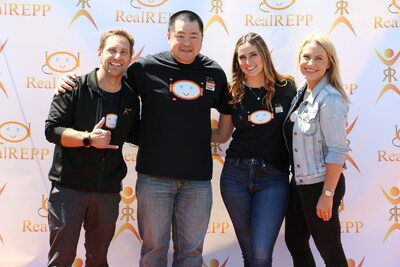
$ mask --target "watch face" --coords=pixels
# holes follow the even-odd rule
[[[329,196],[329,197],[333,195],[333,193],[332,192],[328,190],[324,190],[324,194],[327,196]]]
[[[83,145],[86,147],[89,147],[91,145],[91,141],[89,137],[84,137],[82,143],[83,141]]]

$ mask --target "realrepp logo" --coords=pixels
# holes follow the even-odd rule
[[[0,91],[4,93],[6,96],[7,98],[8,96],[7,92],[4,86],[1,81],[0,79]],[[0,54],[2,53],[8,41],[8,38],[4,43],[0,45]]]
[[[46,156],[50,153],[49,149],[45,148],[18,147],[16,146],[0,146],[0,159],[9,159],[32,160],[37,159],[44,160]],[[28,123],[28,126],[22,123],[14,121],[8,121],[0,124],[0,145],[4,145],[4,141],[13,144],[20,143],[27,139],[30,135],[30,123]]]
[[[391,187],[389,192],[386,192],[384,188],[380,186],[382,192],[386,199],[393,205],[394,205],[393,208],[389,209],[389,216],[388,221],[394,221],[394,222],[389,228],[384,238],[383,242],[383,244],[392,233],[392,232],[396,230],[400,230],[399,218],[400,216],[400,210],[397,206],[400,202],[400,192],[399,188],[395,186]]]
[[[133,187],[127,186],[122,190],[121,194],[121,202],[126,205],[125,207],[121,208],[120,212],[121,216],[120,221],[125,221],[121,227],[117,230],[114,237],[112,241],[114,242],[118,238],[120,234],[126,230],[131,231],[141,244],[142,242],[138,232],[132,224],[131,222],[135,221],[134,214],[134,209],[129,206],[136,200],[136,196],[132,188]]]
[[[267,0],[263,0],[261,4],[258,5],[260,12],[264,13],[261,17],[257,17],[252,14],[245,14],[245,21],[244,26],[272,27],[282,27],[305,26],[310,26],[311,21],[313,20],[313,16],[310,14],[287,14],[280,11],[290,9],[291,6],[297,2],[294,0],[283,1]]]
[[[329,33],[333,33],[332,32],[336,27],[338,25],[341,23],[344,23],[353,33],[356,37],[356,34],[353,27],[350,22],[344,15],[345,14],[349,14],[349,12],[347,8],[348,6],[349,5],[347,1],[341,0],[337,2],[336,3],[336,9],[337,7],[335,14],[337,14],[339,13],[340,15],[334,22],[331,28]]]
[[[84,16],[89,19],[89,20],[97,30],[98,30],[97,26],[94,20],[90,14],[87,10],[85,10],[86,7],[91,8],[90,3],[89,5],[89,0],[79,0],[77,4],[74,6],[78,6],[80,5],[82,9],[77,12],[72,19],[69,25],[69,28],[76,20],[76,19],[80,17],[80,16]]]
[[[395,55],[393,49],[389,48],[384,51],[383,55],[382,55],[375,49],[374,49],[378,57],[384,65],[388,66],[387,67],[383,72],[384,77],[383,78],[382,82],[388,82],[381,91],[376,101],[376,104],[384,94],[390,90],[392,90],[398,94],[399,96],[400,94],[400,90],[391,82],[393,82],[397,81],[396,74],[396,70],[391,67],[396,63],[400,55],[400,51]]]
[[[205,27],[204,30],[205,32],[214,22],[218,22],[224,29],[225,31],[229,36],[229,33],[226,25],[224,21],[220,15],[218,14],[220,13],[224,13],[224,11],[222,9],[223,1],[221,0],[212,0],[212,8],[210,11],[210,12],[214,12],[215,14],[208,22]]]
[[[30,136],[30,124],[29,122],[27,126],[19,122],[13,121],[9,121],[1,124],[0,125],[0,144],[2,144],[1,139],[8,142],[15,143],[24,141],[24,140]]]
[[[1,196],[7,184],[8,183],[5,183],[0,190],[0,196]],[[0,233],[0,240],[4,245],[4,242]]]
[[[75,54],[65,51],[58,51],[50,53],[47,51],[45,51],[45,61],[41,68],[41,70],[44,74],[49,75],[58,74],[58,75],[69,72],[74,71],[80,66],[80,53],[78,52]],[[34,76],[26,76],[26,88],[45,89],[55,89],[57,82],[57,78],[53,77],[49,79],[41,79]]]

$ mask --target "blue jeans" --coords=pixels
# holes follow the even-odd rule
[[[172,238],[174,246],[173,263],[172,267],[201,267],[203,263],[202,254],[204,240],[210,218],[212,199],[211,181],[202,181],[180,180],[162,177],[157,177],[139,173],[136,186],[136,191],[138,207],[138,223],[139,233],[143,241],[141,252],[140,267],[167,267],[167,254],[169,247],[171,228],[172,225]]]
[[[273,249],[286,212],[289,196],[289,189],[288,174],[272,166],[263,160],[231,158],[226,158],[221,177],[221,193],[226,207],[231,218],[242,253],[245,267],[272,266],[272,261]]]

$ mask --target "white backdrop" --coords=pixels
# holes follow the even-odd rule
[[[295,53],[300,42],[310,30],[330,34],[336,45],[339,55],[343,80],[352,103],[349,114],[348,141],[351,150],[348,157],[347,190],[341,213],[343,242],[350,267],[400,267],[399,178],[400,146],[400,63],[400,0],[365,1],[361,0],[296,0],[279,1],[265,0],[124,0],[104,1],[0,0],[0,266],[10,267],[25,266],[45,266],[48,248],[47,202],[49,190],[47,175],[52,160],[53,146],[44,139],[44,127],[56,80],[62,73],[73,70],[83,75],[99,64],[96,53],[101,32],[112,27],[124,27],[132,33],[135,39],[135,56],[146,55],[168,49],[166,35],[168,17],[174,12],[184,9],[193,10],[201,16],[206,26],[202,52],[220,63],[229,79],[231,59],[235,42],[243,33],[256,32],[263,36],[270,48],[275,65],[279,72],[292,74],[299,84],[302,80],[296,66]],[[204,250],[204,267],[241,267],[241,257],[232,226],[219,194],[219,177],[227,144],[211,144],[214,155],[214,204]],[[123,154],[130,170],[124,182],[117,232],[110,248],[109,261],[111,266],[137,266],[141,242],[137,234],[136,207],[134,188],[136,179],[135,164],[136,148],[126,145]],[[284,244],[282,228],[274,254],[274,266],[281,267],[291,266],[290,256]],[[81,241],[74,266],[82,266],[84,251]],[[212,120],[217,119],[218,114],[214,111]],[[318,266],[324,265],[318,256]]]

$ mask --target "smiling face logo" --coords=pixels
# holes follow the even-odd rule
[[[195,83],[191,81],[186,80],[182,80],[174,83],[170,86],[170,90],[173,94],[179,98],[186,100],[192,100],[196,99],[202,95],[202,88]]]
[[[140,5],[148,7],[157,7],[162,5],[169,0],[136,0]],[[139,6],[135,6],[134,4],[135,0],[131,0],[130,3],[132,7],[139,9],[141,9],[141,7]]]
[[[45,63],[42,67],[42,71],[46,74],[52,75],[53,73],[52,72],[48,72],[44,70],[44,66],[49,68],[53,71],[61,73],[65,73],[70,72],[74,70],[78,67],[80,66],[79,52],[76,56],[71,53],[67,52],[55,52],[48,56],[46,50],[45,55],[46,53],[46,58]]]
[[[14,143],[21,142],[30,136],[30,123],[27,127],[21,123],[12,121],[10,122],[6,122],[0,125],[0,138],[6,141]],[[3,143],[1,142],[0,142],[1,145]]]
[[[389,4],[388,9],[391,13],[398,14],[400,13],[400,0],[392,0],[390,6]]]
[[[50,198],[46,197],[43,193],[42,196],[41,206],[38,210],[38,215],[42,217],[47,218],[48,216],[48,210],[47,206],[48,200]]]
[[[263,3],[268,7],[271,9],[278,10],[282,10],[288,8],[296,2],[295,0],[264,0]]]
[[[273,119],[273,115],[270,111],[264,110],[259,110],[252,113],[248,116],[248,120],[254,124],[260,125],[261,124],[265,124],[269,122]]]
[[[398,129],[398,125],[395,125],[395,136],[392,141],[392,144],[397,147],[400,147],[400,130]]]
[[[111,129],[115,129],[117,125],[118,114],[117,116],[117,114],[113,114],[111,113],[106,115],[106,123],[105,123],[107,128]]]
[[[283,10],[288,8],[297,2],[295,1],[297,0],[263,0],[259,7],[260,10],[264,12],[270,12],[269,10],[265,10],[263,6],[265,5],[268,8],[274,10]]]

